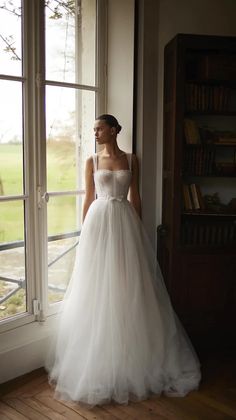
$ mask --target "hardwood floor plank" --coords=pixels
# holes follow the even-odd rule
[[[33,420],[48,420],[48,417],[42,414],[38,411],[28,406],[25,402],[21,401],[17,398],[6,398],[5,401],[5,403],[11,407],[13,409],[22,414],[27,418]]]
[[[109,413],[113,415],[117,418],[121,420],[133,420],[134,418],[134,417],[127,413],[124,413],[121,409],[119,404],[115,403],[111,403],[109,404],[105,404],[103,408]]]
[[[8,397],[14,397],[19,396],[23,394],[31,396],[36,392],[37,392],[38,387],[42,384],[47,384],[47,378],[43,372],[42,374],[36,377],[37,378],[32,378],[21,386],[19,384],[14,388],[13,386],[9,392],[5,392],[3,396],[8,394]]]
[[[2,402],[0,402],[0,419],[3,420],[24,420],[29,418],[27,417],[26,417],[12,408],[6,404]]]
[[[53,409],[53,402],[54,400],[56,406],[60,413],[62,409],[63,411],[63,406],[65,406],[66,413],[67,411],[68,413],[67,409],[71,410],[76,413],[77,417],[73,417],[79,419],[78,415],[82,416],[83,420],[85,418],[90,420],[94,420],[100,418],[98,414],[96,417],[96,414],[97,410],[99,415],[99,409],[98,411],[96,407],[92,410],[82,405],[67,401],[60,401],[54,398],[54,391],[49,385],[48,387],[44,386],[44,389],[39,393],[35,395],[35,398],[42,401],[44,399]]]
[[[50,395],[53,397],[54,392],[53,390],[48,383],[46,377],[44,382],[43,380],[41,383],[35,384],[32,385],[31,388],[26,388],[17,394],[18,395],[23,398],[32,398],[36,396],[38,394],[42,392],[48,391],[52,390],[51,391]]]
[[[154,412],[157,412],[157,414],[162,416],[164,420],[182,420],[182,417],[176,415],[175,409],[167,408],[165,402],[163,402],[163,397],[161,396],[159,397],[153,397],[149,399],[142,402],[144,404],[153,409]]]
[[[202,402],[196,401],[190,395],[184,398],[164,397],[169,399],[168,404],[173,406],[174,411],[178,409],[182,410],[183,414],[187,419],[196,420],[229,420],[233,418],[219,412],[213,408],[206,405]]]
[[[164,417],[163,413],[161,413],[159,409],[153,405],[151,406],[152,405],[144,402],[146,401],[143,401],[139,403],[144,406],[148,408],[149,413],[154,414],[156,419],[161,420],[167,420],[166,414]]]
[[[187,410],[187,412],[186,413],[185,407],[181,405],[179,406],[175,404],[174,399],[175,398],[163,396],[157,401],[156,399],[156,403],[160,404],[162,406],[168,411],[170,412],[173,419],[174,420],[199,420],[199,416],[198,418],[195,412],[191,418]]]
[[[18,378],[16,378],[0,385],[0,397],[15,391],[18,389],[21,389],[26,383],[26,387],[32,381],[37,381],[37,378],[44,377],[45,379],[45,371],[43,368],[39,368]]]
[[[131,402],[127,405],[121,405],[120,408],[124,413],[132,416],[136,419],[148,420],[152,420],[156,419],[159,420],[155,413],[151,412],[147,406],[141,404],[141,402]]]
[[[41,403],[47,407],[71,420],[76,420],[83,419],[85,418],[81,416],[73,410],[67,406],[56,400],[50,394],[49,396],[42,393],[38,394],[37,394],[34,398]]]
[[[217,398],[202,394],[194,394],[193,399],[197,400],[205,405],[207,405],[212,408],[213,408],[221,413],[225,415],[230,416],[233,418],[236,418],[236,410],[235,408],[231,408],[231,402],[234,407],[236,405],[234,401],[231,401],[229,405],[229,401],[225,402],[222,402],[222,400],[218,400]]]
[[[27,397],[21,397],[20,400],[22,401],[30,407],[38,411],[44,415],[51,420],[64,420],[67,418],[66,417],[54,411],[48,407],[43,404],[39,401],[33,398]]]
[[[118,417],[117,417],[113,414],[110,413],[105,410],[105,405],[103,406],[96,406],[92,408],[89,408],[84,404],[79,403],[77,404],[70,402],[63,402],[65,401],[61,402],[68,407],[71,407],[75,412],[80,414],[84,418],[86,418],[86,420],[116,420],[120,418]]]

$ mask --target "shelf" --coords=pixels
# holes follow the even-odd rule
[[[184,147],[191,148],[219,148],[223,147],[230,148],[236,148],[236,143],[232,144],[226,143],[228,144],[222,143],[198,143],[192,144],[194,143],[188,143],[184,142]]]
[[[234,81],[224,80],[216,79],[218,80],[212,79],[188,79],[188,77],[185,81],[186,84],[192,84],[208,86],[223,86],[229,88],[233,89],[232,90],[236,89],[236,82]]]
[[[236,116],[236,111],[218,111],[210,110],[206,111],[196,110],[197,111],[191,110],[186,110],[185,113],[185,115],[189,117],[190,116],[195,116],[199,115],[200,116],[204,115],[211,116]]]
[[[192,173],[184,173],[183,172],[182,177],[185,181],[188,178],[236,178],[236,173],[234,174],[203,174],[199,175]]]
[[[236,242],[234,246],[231,245],[233,244],[217,245],[214,246],[210,245],[192,245],[182,244],[184,243],[180,244],[180,249],[181,253],[185,252],[191,254],[189,255],[196,254],[202,254],[206,255],[213,254],[213,255],[219,253],[219,257],[223,253],[227,254],[225,255],[230,255],[230,254],[234,255],[236,250]]]
[[[217,217],[222,219],[224,218],[231,219],[235,219],[235,223],[236,221],[236,214],[224,213],[202,212],[204,211],[188,211],[190,212],[185,211],[180,214],[184,217],[200,217],[204,218],[209,217],[217,218]]]

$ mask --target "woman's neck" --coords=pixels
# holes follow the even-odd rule
[[[105,158],[105,156],[112,158],[115,158],[122,154],[123,153],[122,150],[120,150],[116,142],[111,142],[113,143],[106,143],[104,148],[102,152],[102,154]]]

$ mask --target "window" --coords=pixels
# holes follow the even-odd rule
[[[41,318],[56,310],[57,303],[62,299],[72,271],[81,225],[81,213],[84,189],[83,176],[86,157],[94,151],[95,145],[93,131],[94,114],[103,110],[104,86],[103,74],[105,49],[100,48],[100,40],[104,39],[105,25],[99,25],[105,10],[105,0],[49,0],[45,1],[37,0],[33,2],[26,0],[0,0],[0,56],[0,83],[1,87],[0,106],[0,246],[0,328],[6,324],[30,322],[37,316]]]

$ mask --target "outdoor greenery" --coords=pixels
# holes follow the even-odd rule
[[[48,191],[59,191],[74,190],[76,187],[75,149],[73,142],[61,142],[51,141],[47,149]],[[0,178],[2,191],[3,195],[19,195],[23,193],[22,156],[22,144],[0,144]],[[49,234],[55,234],[75,230],[76,226],[75,201],[75,197],[70,196],[52,198],[49,202],[48,208]],[[23,239],[23,206],[22,201],[10,201],[1,204],[0,209],[0,242],[7,242]]]
[[[26,311],[25,293],[25,289],[21,289],[18,291],[7,300],[0,305],[0,319],[3,318],[9,317],[18,313],[21,313]],[[9,285],[5,282],[0,282],[0,296],[4,296],[9,290]]]
[[[69,141],[49,141],[47,147],[47,165],[48,191],[59,191],[74,190],[76,187],[75,144]],[[10,143],[6,144],[0,144],[0,181],[1,195],[19,195],[23,194],[23,184],[22,165],[23,153],[21,143]],[[76,230],[76,201],[75,196],[63,196],[61,197],[52,197],[47,205],[48,213],[48,231],[49,235],[64,233],[70,231]],[[0,206],[0,242],[10,242],[24,239],[24,215],[23,202],[20,200],[2,202]],[[24,312],[26,308],[25,290],[21,289],[0,305],[0,319]],[[4,281],[0,281],[0,296],[6,295],[12,288],[11,284]],[[62,292],[53,292],[52,289],[49,293],[49,302],[52,303],[60,300],[64,297]],[[68,254],[68,260],[61,263],[66,264],[69,273],[72,269],[70,266],[73,262]],[[61,278],[57,276],[59,283]],[[62,278],[63,283],[67,280]]]

